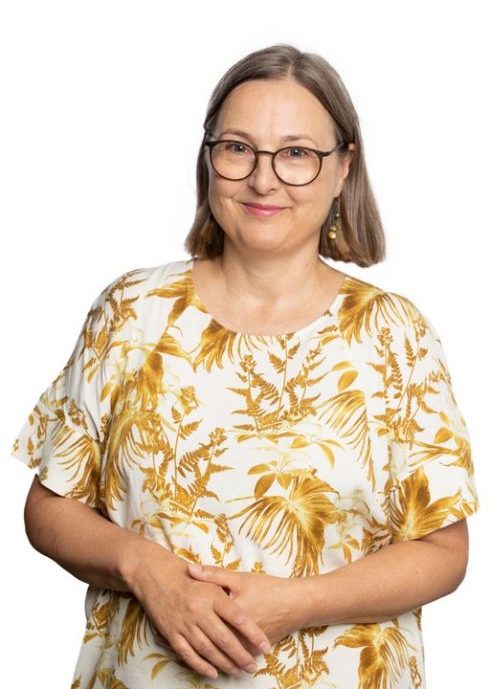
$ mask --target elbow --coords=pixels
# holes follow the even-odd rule
[[[454,591],[460,586],[464,579],[466,575],[468,560],[467,556],[466,558],[460,565],[456,572],[456,573],[455,577],[456,581],[453,591]]]
[[[47,508],[48,503],[46,501],[50,498],[59,496],[41,483],[37,474],[34,477],[24,505],[24,526],[26,535],[31,546],[38,551],[44,554],[43,547],[43,543],[49,543],[50,536],[47,532],[46,523],[49,510]]]
[[[26,500],[24,508],[24,527],[27,538],[29,542],[34,549],[42,554],[46,554],[46,548],[49,548],[49,544],[52,539],[52,535],[49,531],[49,511],[47,508],[47,498],[31,499]]]
[[[40,546],[39,537],[41,529],[38,521],[33,513],[32,505],[27,500],[24,509],[24,527],[27,538],[31,546],[36,550],[40,552]]]
[[[464,550],[456,557],[454,559],[453,565],[451,569],[452,574],[451,581],[451,587],[448,593],[456,591],[463,581],[466,575],[468,563],[468,549]]]

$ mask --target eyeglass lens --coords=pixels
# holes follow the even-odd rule
[[[314,152],[302,147],[295,146],[282,149],[276,156],[274,160],[276,174],[286,183],[299,185],[307,183],[315,178],[319,171],[321,162],[319,158]],[[255,151],[245,143],[230,141],[221,141],[212,147],[212,162],[217,172],[228,179],[237,180],[244,178],[250,174],[255,164]]]

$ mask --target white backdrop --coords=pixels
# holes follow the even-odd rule
[[[481,510],[469,519],[470,560],[465,580],[454,593],[424,607],[423,618],[428,689],[483,686],[487,670],[488,571],[486,561],[488,513],[488,304],[489,298],[488,133],[488,27],[481,2],[409,2],[297,1],[177,3],[88,0],[84,2],[5,0],[0,7],[0,150],[2,254],[3,335],[0,341],[5,390],[2,406],[2,591],[2,684],[11,687],[69,687],[83,632],[85,584],[30,547],[24,531],[23,507],[34,473],[10,455],[11,444],[31,407],[67,360],[91,302],[106,284],[124,271],[188,257],[182,246],[195,212],[195,163],[207,101],[216,82],[231,64],[249,52],[277,42],[290,42],[303,50],[321,53],[339,72],[359,113],[368,169],[387,235],[387,259],[365,270],[351,263],[338,269],[409,297],[431,319],[441,338],[451,372],[455,394],[470,431]]]

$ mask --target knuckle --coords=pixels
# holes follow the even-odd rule
[[[233,624],[243,624],[248,618],[248,616],[244,609],[235,603],[231,603],[230,605],[225,605],[223,610],[226,610],[228,617]]]
[[[196,597],[197,598],[190,599],[187,603],[187,609],[192,615],[196,616],[201,614],[203,609],[202,599],[200,600]]]
[[[230,606],[230,610],[232,610],[235,616],[239,617],[243,616],[244,618],[248,616],[246,612],[236,601],[230,600],[231,605]]]
[[[208,640],[203,640],[205,639],[198,641],[198,645],[199,651],[205,655],[208,655],[214,652],[214,645]]]
[[[232,644],[232,640],[229,635],[229,634],[225,633],[222,633],[218,634],[216,639],[219,646],[229,648]]]
[[[182,658],[187,659],[189,658],[189,650],[187,645],[183,639],[179,637],[172,639],[171,644],[174,649]]]
[[[238,625],[242,625],[249,621],[247,615],[244,610],[239,610],[234,612],[234,616],[233,617],[234,623]]]

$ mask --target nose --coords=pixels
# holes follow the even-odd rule
[[[249,184],[255,188],[259,192],[264,193],[272,189],[277,188],[280,182],[274,171],[272,164],[272,154],[261,151],[257,153],[257,163],[255,169],[248,178]]]

